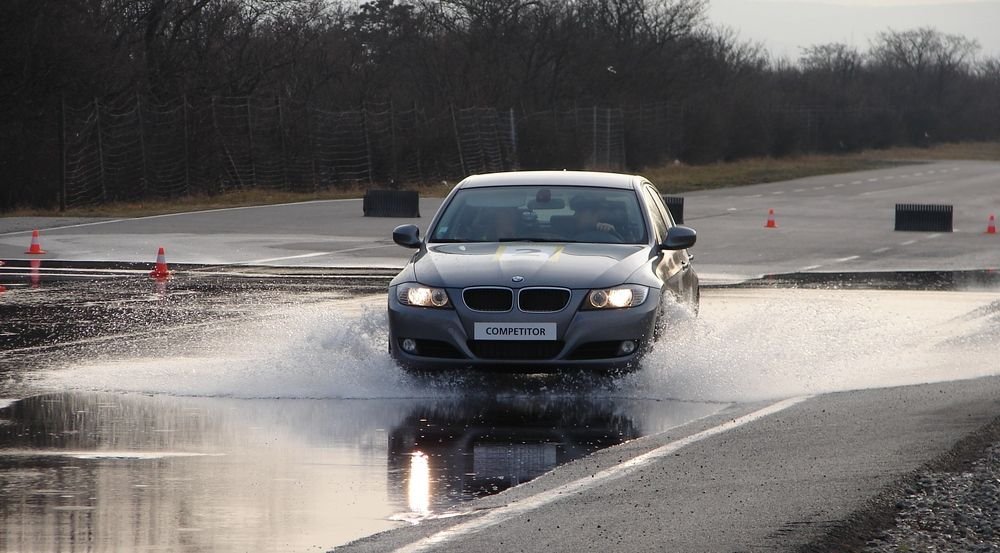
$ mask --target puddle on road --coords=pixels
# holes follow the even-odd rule
[[[397,370],[386,352],[384,296],[346,297],[343,285],[205,276],[176,279],[161,294],[147,278],[120,278],[97,282],[45,282],[40,289],[21,288],[0,297],[0,334],[12,339],[0,351],[0,397],[27,399],[0,402],[0,537],[0,551],[164,548],[195,551],[296,550],[332,545],[446,512],[456,504],[515,485],[591,452],[714,413],[732,402],[996,374],[1000,340],[1000,289],[990,278],[958,279],[929,291],[875,284],[889,278],[880,274],[867,290],[855,279],[795,284],[796,288],[750,287],[704,290],[700,319],[681,318],[638,372],[615,380],[595,380],[578,375],[490,377],[478,375],[413,378]],[[26,320],[43,331],[21,333]]]
[[[437,399],[352,400],[226,399],[76,392],[34,396],[0,409],[0,551],[152,550],[219,551],[299,551],[330,546],[448,511],[460,503],[534,478],[561,464],[606,447],[719,410],[723,405],[659,401],[654,409],[643,402],[581,397],[497,397],[491,394]]]

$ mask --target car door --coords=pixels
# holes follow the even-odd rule
[[[657,274],[666,284],[669,289],[680,299],[688,301],[693,299],[694,277],[691,267],[691,258],[687,250],[661,250],[656,265]],[[643,186],[644,191],[643,195],[652,220],[657,243],[662,243],[666,238],[668,229],[674,225],[669,211],[663,203],[660,194],[652,185],[647,183]]]

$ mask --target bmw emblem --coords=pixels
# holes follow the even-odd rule
[[[522,276],[514,276],[513,278],[512,276],[512,281],[516,283],[519,283],[524,281],[524,277]]]

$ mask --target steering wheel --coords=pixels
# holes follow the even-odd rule
[[[603,231],[594,229],[586,231],[575,236],[575,241],[582,242],[609,243],[624,243],[625,241],[623,237],[616,230],[608,231]],[[614,238],[613,242],[608,240],[609,237]]]

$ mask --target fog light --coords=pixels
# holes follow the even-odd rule
[[[415,354],[417,351],[417,345],[414,339],[407,338],[402,341],[401,346],[404,351],[411,354]]]
[[[626,340],[621,343],[618,349],[618,353],[620,356],[629,355],[636,351],[637,346],[636,342],[631,340]]]

